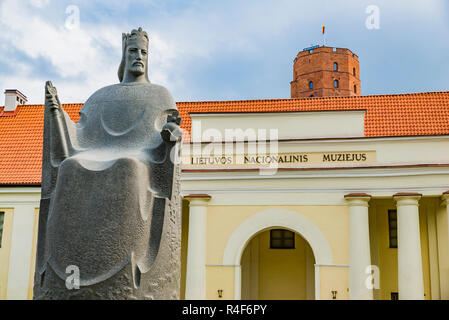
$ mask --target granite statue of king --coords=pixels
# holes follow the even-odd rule
[[[182,131],[175,102],[168,90],[161,86],[150,83],[148,76],[148,54],[149,36],[140,28],[122,36],[123,51],[118,73],[120,83],[99,89],[85,103],[80,112],[80,120],[75,124],[63,109],[55,88],[50,81],[46,83],[42,171],[42,188],[40,208],[37,255],[34,288],[34,299],[179,299],[180,281],[180,248],[181,226],[179,184],[180,167],[179,162]]]

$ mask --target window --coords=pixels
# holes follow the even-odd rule
[[[270,248],[273,249],[294,249],[295,247],[295,233],[288,230],[282,229],[272,229],[274,230],[270,230]]]
[[[339,81],[338,80],[334,80],[334,88],[338,88],[339,86]]]
[[[357,93],[357,87],[358,86],[354,85],[354,93]]]
[[[315,96],[313,94],[309,96],[312,98]]]
[[[389,232],[389,247],[392,248],[397,248],[398,244],[397,237],[397,210],[388,210],[388,214]]]
[[[338,71],[338,63],[334,62],[334,71]]]
[[[353,68],[353,75],[355,78],[356,74],[356,70],[357,69]]]
[[[2,235],[3,231],[4,219],[4,212],[0,212],[0,248],[2,244]]]
[[[17,95],[16,100],[17,101],[19,101],[19,97]]]
[[[310,81],[309,84],[309,89],[313,89],[313,81]]]

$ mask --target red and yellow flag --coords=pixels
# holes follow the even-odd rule
[[[323,25],[322,28],[322,34],[325,34],[325,25]]]

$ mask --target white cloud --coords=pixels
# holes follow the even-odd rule
[[[226,52],[258,53],[262,50],[260,41],[279,36],[298,19],[298,14],[308,16],[309,9],[296,10],[300,7],[295,1],[280,0],[276,2],[264,0],[245,3],[234,2],[229,5],[210,2],[205,6],[197,4],[172,16],[160,1],[152,2],[160,13],[160,18],[152,22],[152,28],[148,30],[150,38],[150,81],[167,86],[182,96],[188,95],[189,87],[184,78],[180,77],[185,66],[191,61],[212,60]],[[107,23],[88,23],[81,18],[80,29],[67,30],[64,26],[64,10],[56,11],[53,6],[47,6],[45,10],[54,10],[44,16],[42,10],[31,9],[21,1],[4,0],[0,8],[0,26],[6,30],[0,36],[0,43],[7,43],[33,60],[44,59],[50,63],[53,68],[47,73],[59,75],[59,79],[54,82],[65,101],[83,102],[94,90],[117,81],[116,73],[121,53],[121,33],[137,26],[111,20]],[[0,87],[16,87],[30,97],[30,101],[42,103],[41,87],[37,93],[35,81],[42,81],[43,85],[47,79],[40,78],[30,72],[34,69],[30,66],[28,72],[15,70],[14,75],[3,76],[0,80]],[[107,5],[122,10],[131,2],[113,1]],[[32,4],[40,8],[49,2],[36,0]]]
[[[114,25],[82,23],[79,29],[69,30],[62,24],[51,23],[41,15],[41,11],[31,10],[20,1],[6,0],[1,4],[0,13],[0,25],[7,30],[0,34],[0,42],[3,47],[11,46],[16,50],[27,56],[33,61],[44,59],[50,63],[52,69],[48,70],[48,74],[57,74],[60,78],[53,82],[57,87],[62,100],[66,102],[82,102],[94,91],[105,85],[117,83],[117,70],[121,55],[121,34],[124,28]],[[3,54],[0,54],[0,61],[10,66],[14,70],[13,74],[4,75],[0,77],[0,87],[16,88],[24,92],[29,98],[29,103],[43,103],[43,89],[45,81],[50,79],[42,78],[31,72],[35,69],[31,63],[18,62],[13,56],[9,58]],[[157,50],[153,50],[153,59],[164,67],[168,67],[169,63],[166,58],[172,56],[173,52],[155,33],[151,39],[157,46]],[[166,75],[159,71],[154,75],[163,82],[167,81]],[[42,1],[38,1],[34,5],[45,5]],[[20,13],[21,19],[17,19],[17,15],[11,13]]]
[[[38,8],[43,8],[47,6],[49,4],[50,0],[30,0],[30,3],[34,6]]]
[[[360,31],[364,28],[366,4],[379,4],[381,11],[381,31],[390,30],[391,37],[397,36],[395,21],[406,18],[412,23],[417,20],[426,21],[435,26],[447,28],[447,24],[442,17],[442,1],[427,1],[409,0],[405,6],[403,1],[380,0],[372,1],[340,1],[338,6],[334,1],[318,1],[312,5],[306,5],[305,1],[289,0],[209,1],[193,1],[181,8],[170,8],[175,2],[156,0],[149,1],[113,0],[107,2],[107,11],[97,11],[97,4],[84,0],[60,2],[45,0],[33,0],[25,1],[3,0],[0,4],[0,63],[13,69],[13,74],[0,73],[0,88],[17,88],[29,96],[31,102],[43,103],[43,87],[46,80],[52,80],[58,88],[62,100],[66,102],[84,102],[92,92],[105,85],[117,82],[117,70],[121,53],[121,33],[141,25],[148,30],[150,38],[150,81],[166,86],[184,100],[192,91],[192,86],[200,90],[202,85],[189,83],[189,75],[185,71],[191,63],[212,62],[221,63],[218,57],[233,54],[260,57],[272,41],[282,38],[294,43],[299,48],[308,46],[312,42],[321,41],[320,30],[322,24],[334,24],[335,28],[329,27],[329,42],[332,46],[332,33],[341,40],[344,35],[336,35],[336,29],[352,31],[360,20]],[[64,27],[65,10],[64,3],[80,6],[81,21],[80,28],[71,30]],[[149,18],[145,17],[143,10],[137,18],[127,14],[131,5],[135,11],[138,5],[146,8]],[[11,48],[30,58],[20,62]],[[363,39],[347,39],[351,46],[361,45]],[[90,22],[84,17],[93,12],[98,15],[96,21]],[[39,64],[43,59],[51,66],[51,70],[43,70]],[[269,65],[276,56],[263,57]],[[302,38],[297,39],[289,38],[293,31]],[[46,73],[56,75],[56,79],[47,79]],[[220,74],[211,74],[210,82],[217,78]],[[406,39],[406,35],[401,35],[401,39]]]

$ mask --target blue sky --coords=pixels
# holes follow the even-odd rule
[[[117,71],[121,55],[121,33],[142,26],[150,35],[150,81],[167,86],[177,101],[223,100],[289,98],[293,59],[300,50],[311,45],[322,44],[321,25],[326,24],[326,42],[329,46],[349,48],[359,56],[363,95],[449,90],[449,0],[317,0],[313,1],[291,0],[134,0],[89,1],[85,0],[0,0],[0,89],[17,88],[29,98],[29,103],[43,103],[43,88],[46,80],[53,80],[63,103],[83,102],[96,90],[103,86],[118,82]],[[379,29],[368,29],[365,22],[369,16],[366,10],[372,4],[379,8]],[[76,15],[79,11],[79,25]]]

